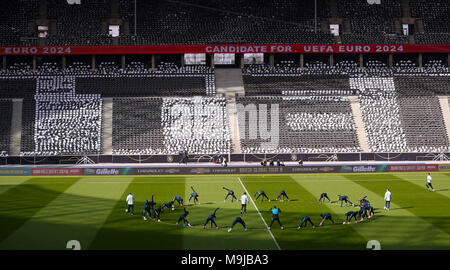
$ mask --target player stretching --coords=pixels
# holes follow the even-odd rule
[[[335,224],[332,218],[331,214],[327,213],[324,213],[320,215],[322,218],[321,222],[320,223],[318,226],[321,227],[326,220],[328,220],[332,221],[333,225]]]
[[[355,219],[355,223],[357,223],[357,217],[359,212],[355,211],[350,211],[345,214],[346,218],[346,222],[343,223],[346,224],[344,223],[349,224],[352,219],[353,218]]]
[[[183,200],[180,196],[176,195],[175,197],[174,195],[173,202],[173,204],[176,200],[178,202],[179,206],[183,206]]]
[[[247,229],[246,225],[244,221],[241,217],[236,217],[236,218],[233,222],[231,226],[228,230],[228,232],[231,232],[233,227],[238,223],[240,223],[244,228],[246,232],[247,230]]]
[[[188,201],[189,201],[190,204],[190,201],[193,197],[194,206],[196,203],[197,201],[198,203],[198,193],[194,190],[192,186],[191,185],[191,190],[192,188],[193,193],[191,193]]]
[[[368,206],[367,204],[366,211],[367,213],[368,211],[368,217],[369,219],[374,216],[374,208],[369,204]]]
[[[234,191],[226,188],[224,186],[223,189],[227,190],[227,194],[224,200],[225,203],[226,201],[228,197],[228,196],[232,196],[231,202],[233,202],[233,199],[237,201],[238,200],[236,196],[234,195]]]
[[[279,214],[281,211],[280,209],[275,206],[273,207],[275,208],[270,209],[271,212],[273,216],[271,223],[268,228],[270,230],[275,220],[276,221],[279,223],[279,224],[282,230],[284,229],[281,223],[279,218]]]
[[[270,203],[270,200],[267,196],[264,191],[259,191],[257,192],[256,192],[254,196],[256,196],[256,199],[255,197],[254,201],[258,201],[256,200],[261,196],[262,196],[262,200],[261,200],[262,202],[265,197]]]
[[[365,204],[369,205],[371,203],[366,199],[367,197],[368,196],[364,196],[363,198],[357,200],[360,202],[360,205],[364,205]]]
[[[427,180],[426,187],[429,189],[427,190],[432,190],[434,192],[435,190],[432,185],[431,180],[432,182],[432,178],[429,172],[427,176]]]
[[[344,201],[346,204],[347,207],[350,202],[350,205],[354,206],[354,205],[348,198],[348,196],[345,196],[337,195],[338,197],[338,199],[341,203],[341,208],[343,204]]]
[[[186,210],[186,208],[184,208],[184,213],[181,215],[180,216],[177,222],[176,223],[177,226],[181,220],[182,221],[184,222],[183,227],[185,227],[187,222],[187,224],[190,228],[191,226],[191,225],[187,219],[186,220],[187,215],[188,217],[189,211]]]
[[[363,219],[368,217],[367,212],[368,212],[367,205],[362,205],[361,204],[360,209],[357,213],[358,213],[358,218],[360,218],[360,222],[364,221],[365,220]]]
[[[155,221],[156,219],[159,222],[161,222],[160,217],[160,215],[162,211],[162,206],[157,207],[159,208],[155,208],[153,211]]]
[[[144,220],[147,220],[146,215],[147,215],[151,218],[152,214],[151,216],[151,208],[150,203],[147,199],[144,205],[144,208],[142,208],[142,216]]]
[[[215,222],[215,220],[214,220],[216,217],[216,213],[219,208],[216,208],[214,212],[212,213],[214,214],[209,215],[205,222],[203,226],[203,229],[205,229],[207,224],[209,223],[207,222],[211,222],[211,229],[213,225],[213,223],[218,231],[219,228]]]
[[[285,191],[283,189],[278,196],[277,199],[277,200],[281,200],[279,201],[283,202],[285,197],[288,199],[289,202],[290,200],[287,195]],[[283,197],[282,199],[280,198]]]
[[[315,227],[315,226],[313,222],[312,221],[309,216],[304,216],[301,220],[301,222],[298,228],[299,229],[303,229],[301,228],[306,227],[308,221],[312,226],[314,229]]]
[[[317,202],[322,203],[322,199],[323,201],[324,202],[325,202],[325,198],[328,199],[329,202],[331,202],[331,201],[328,196],[327,193],[322,193],[320,196],[319,201]]]
[[[153,208],[156,203],[154,201],[154,194],[152,194],[152,200],[150,201],[149,202],[147,198],[143,209],[142,210],[142,215],[144,220],[147,220],[146,215],[147,215],[151,218],[152,216]]]
[[[165,208],[172,209],[173,212],[174,208],[174,202],[172,201],[168,202],[164,202],[162,205],[161,210],[163,210]]]

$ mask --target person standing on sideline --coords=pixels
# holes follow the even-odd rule
[[[429,172],[427,176],[427,181],[426,186],[428,189],[429,191],[430,189],[434,192],[435,191],[431,183],[432,179],[431,175],[430,174]]]
[[[129,213],[131,208],[131,215],[133,215],[134,209],[134,203],[135,197],[130,193],[132,192],[130,192],[126,199],[127,205],[128,203],[128,208],[126,210],[127,213]]]
[[[246,213],[246,206],[248,202],[248,198],[246,194],[246,193],[245,191],[243,195],[242,195],[240,199],[241,201],[241,214]]]
[[[389,211],[390,209],[391,193],[389,189],[387,189],[384,197],[385,202],[385,206],[384,209]]]

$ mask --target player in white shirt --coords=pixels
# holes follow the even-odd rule
[[[241,203],[241,214],[244,213],[246,213],[246,206],[248,202],[248,198],[246,194],[246,193],[245,191],[243,195],[242,195],[240,199]]]
[[[126,200],[128,207],[126,210],[127,214],[128,213],[130,212],[132,216],[133,215],[134,209],[134,203],[135,197],[130,193],[132,192],[130,192],[126,199]],[[131,213],[130,211],[131,208]]]
[[[384,197],[385,202],[385,206],[384,209],[386,210],[390,210],[391,193],[388,188],[387,190]]]
[[[428,189],[429,191],[430,189],[434,192],[435,191],[431,183],[432,179],[431,175],[430,174],[429,172],[427,176],[427,181],[426,186]]]

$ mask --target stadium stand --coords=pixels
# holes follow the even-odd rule
[[[267,97],[261,96],[246,97],[238,97],[237,104],[242,104],[249,115],[240,118],[241,146],[243,153],[310,153],[359,152],[359,145],[356,133],[355,124],[353,120],[349,99],[345,97],[321,96],[311,96],[307,97],[295,96],[271,96]],[[279,121],[279,134],[272,134],[271,140],[277,140],[279,144],[275,148],[263,138],[250,135],[261,121],[261,111],[267,112],[267,125],[272,124],[268,129],[274,131],[276,127],[274,121]]]
[[[1,125],[0,134],[0,156],[7,156],[9,152],[10,139],[11,135],[11,130],[12,108],[12,101],[9,99],[0,99],[0,127]]]
[[[314,33],[314,1],[299,1],[285,0],[281,1],[267,0],[252,2],[240,0],[220,1],[189,0],[187,1],[170,1],[152,2],[142,1],[138,2],[137,27],[138,38],[133,35],[128,35],[121,39],[121,44],[125,45],[140,44],[233,44],[259,43],[261,44],[274,43],[334,43],[334,38],[329,34],[321,32]],[[122,1],[122,18],[133,18],[134,10],[133,4]],[[327,16],[329,10],[327,5],[321,5],[319,16]],[[320,18],[317,26],[320,30]]]
[[[205,56],[205,65],[184,65],[181,54],[173,55],[174,63],[161,56],[126,55],[85,55],[83,60],[74,56],[5,56],[0,71],[0,121],[5,128],[0,132],[0,156],[9,155],[12,112],[12,99],[23,99],[21,150],[22,156],[73,155],[102,154],[102,115],[103,97],[112,99],[112,153],[118,155],[177,154],[180,148],[194,154],[232,153],[233,149],[227,105],[232,100],[247,108],[249,116],[238,121],[243,132],[240,140],[243,153],[345,153],[361,151],[350,100],[359,101],[364,128],[371,152],[450,152],[450,144],[439,99],[450,95],[449,53],[426,55],[399,53],[334,55],[322,54],[318,57],[306,54],[295,54],[264,55],[262,65],[243,65],[242,74],[245,95],[226,99],[216,91],[214,67],[208,67],[212,55]],[[195,0],[137,1],[137,25],[134,25],[134,1],[85,0],[82,5],[68,5],[66,1],[48,0],[19,0],[0,2],[0,35],[0,46],[129,45],[262,44],[406,44],[411,43],[448,44],[450,40],[449,1],[412,0],[408,1],[383,0],[381,5],[370,4],[366,1],[318,1],[317,21],[314,20],[314,1],[264,0],[253,2],[242,0]],[[279,134],[273,134],[280,144],[273,148],[266,137],[254,138],[249,127],[261,122],[252,117],[260,106],[268,106],[267,120],[278,119]],[[413,20],[415,37],[400,35],[402,19],[409,19],[408,9]],[[107,34],[109,19],[118,20],[121,28],[120,37],[112,38]],[[50,27],[47,38],[37,38],[38,21]],[[337,20],[341,26],[340,37],[331,36],[328,25]]]
[[[109,1],[102,1],[96,0],[84,1],[82,5],[68,5],[66,1],[52,0],[47,0],[47,9],[48,19],[56,21],[56,35],[51,35],[46,39],[47,45],[52,46],[77,45],[112,45],[112,40],[106,32],[102,32],[102,20],[110,17],[111,13]]]
[[[317,1],[317,22],[314,18],[314,0],[301,1],[289,0],[263,0],[256,2],[241,0],[222,1],[218,0],[194,0],[138,1],[136,9],[137,13],[135,26],[134,2],[126,0],[109,1],[105,0],[85,0],[82,5],[69,5],[66,1],[52,0],[17,0],[0,3],[0,14],[3,19],[0,23],[1,45],[12,46],[33,46],[45,44],[49,46],[90,45],[119,45],[220,44],[278,43],[325,44],[341,43],[346,44],[407,44],[411,42],[408,36],[401,35],[395,25],[403,18],[410,15],[418,21],[413,34],[417,43],[449,43],[449,3],[445,0],[428,1],[424,0],[411,0],[406,3],[411,14],[404,14],[401,1],[385,0],[380,4],[370,4],[366,1]],[[341,39],[336,39],[327,28],[329,19],[341,19],[341,28],[349,27],[340,33]],[[120,36],[112,38],[108,32],[108,20],[113,20],[120,25]],[[38,21],[49,27],[47,38],[38,38],[37,25]],[[113,2],[118,2],[117,10],[113,10]],[[45,2],[45,12],[40,5]]]
[[[25,1],[0,1],[0,36],[2,37],[0,40],[0,46],[8,45],[27,46],[33,46],[37,45],[37,37],[33,36],[33,32],[29,27],[29,23],[33,20],[38,18],[39,0],[29,0]]]
[[[165,98],[114,98],[113,127],[113,154],[126,154],[131,155],[144,154],[177,154],[181,149],[194,154],[206,154],[229,153],[231,149],[231,138],[225,99],[224,98],[196,97],[173,98],[167,97]]]
[[[337,0],[338,13],[340,17],[350,20],[351,32],[342,34],[342,43],[348,43],[353,44],[357,43],[364,44],[388,44],[405,43],[403,38],[398,40],[395,32],[394,21],[395,20],[402,17],[400,3],[399,1],[391,0],[387,0],[383,1],[383,5],[372,5],[365,1],[353,1]]]

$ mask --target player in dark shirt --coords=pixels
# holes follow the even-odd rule
[[[189,204],[191,200],[193,197],[194,206],[196,203],[197,201],[198,203],[198,193],[194,190],[192,186],[191,185],[191,190],[192,188],[193,193],[191,193],[188,202],[189,200]]]
[[[308,221],[312,226],[314,229],[315,227],[315,226],[313,222],[312,221],[309,216],[304,216],[301,220],[301,222],[298,228],[299,229],[304,228],[302,227],[306,227]]]
[[[207,224],[209,223],[207,222],[211,222],[211,229],[213,225],[214,224],[216,228],[216,229],[220,229],[219,228],[216,223],[215,221],[216,215],[216,213],[219,208],[216,208],[214,212],[212,213],[214,214],[209,215],[205,222],[203,226],[203,229],[205,229]]]
[[[322,202],[322,199],[324,203],[325,202],[325,198],[328,199],[329,202],[331,202],[331,201],[328,196],[327,193],[322,193],[320,196],[320,197],[318,202]]]
[[[227,194],[224,200],[224,202],[226,201],[229,196],[233,196],[232,197],[231,201],[233,202],[233,200],[234,200],[238,201],[237,197],[234,195],[234,191],[230,189],[223,187],[223,189],[227,190]]]
[[[335,224],[333,219],[332,218],[331,214],[328,213],[324,213],[320,215],[322,217],[322,221],[320,222],[319,227],[321,227],[326,220],[328,220],[332,221],[333,224]]]
[[[184,213],[181,215],[180,216],[176,224],[177,226],[181,220],[182,221],[184,222],[183,226],[186,226],[186,223],[190,228],[191,226],[191,225],[187,219],[186,220],[187,215],[188,217],[189,211],[186,210],[186,208],[184,208]]]
[[[353,206],[353,204],[348,198],[348,196],[342,195],[337,195],[339,200],[341,203],[341,208],[343,204],[344,201],[348,207],[348,203],[349,204]]]
[[[256,200],[261,196],[262,196],[262,200],[261,200],[262,202],[265,197],[270,203],[270,200],[267,195],[266,195],[264,191],[259,191],[257,192],[256,192],[254,196],[256,196],[256,199],[255,197],[254,201],[258,201]]]
[[[289,202],[290,200],[288,196],[284,190],[281,190],[281,191],[278,196],[277,199],[278,201],[279,199],[282,203],[284,200],[284,198],[287,198]]]
[[[236,218],[233,222],[231,226],[228,231],[229,232],[231,232],[233,227],[238,223],[240,223],[244,228],[246,232],[247,230],[247,229],[246,225],[244,221],[241,217],[236,217]]]

